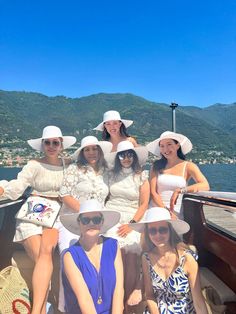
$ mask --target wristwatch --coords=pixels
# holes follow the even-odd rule
[[[128,222],[131,223],[135,223],[137,222],[133,219],[132,219]]]

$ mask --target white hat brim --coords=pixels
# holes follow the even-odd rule
[[[103,214],[104,220],[104,221],[100,230],[100,233],[103,234],[118,223],[120,219],[120,213],[115,211],[107,210],[103,209],[105,210],[100,210],[90,211],[92,210],[87,211],[83,211],[82,215],[83,214],[87,212],[91,213],[92,212],[99,212]],[[62,215],[60,216],[60,220],[66,229],[75,234],[79,235],[81,234],[80,229],[80,227],[77,219],[80,214],[79,212],[77,213],[68,214]]]
[[[160,149],[159,144],[161,140],[171,138],[169,139],[173,139],[179,142],[182,151],[184,155],[185,155],[191,151],[192,149],[192,144],[190,140],[185,136],[181,134],[177,134],[177,133],[169,136],[161,137],[153,141],[146,145],[148,151],[155,155],[159,157],[161,157]]]
[[[42,138],[32,139],[31,139],[26,142],[34,149],[38,151],[43,151],[42,142],[43,139],[47,139],[40,137]],[[76,138],[73,136],[62,136],[63,142],[62,141],[63,147],[63,149],[69,148],[71,146],[76,142]]]
[[[132,120],[120,119],[122,120],[118,120],[120,121],[124,124],[126,128],[127,128],[133,124],[133,121]],[[99,124],[97,124],[99,125],[92,130],[102,131],[104,130],[104,121]]]
[[[141,166],[145,165],[148,157],[148,151],[146,147],[144,146],[138,146],[136,147],[127,149],[129,150],[131,149],[135,151],[137,155],[140,166]],[[118,152],[112,152],[106,155],[105,154],[105,158],[109,165],[114,165],[115,159]]]
[[[88,146],[92,145],[96,145],[100,146],[103,152],[104,156],[109,153],[111,152],[113,144],[107,141],[99,141],[96,143],[90,143],[92,144],[86,143],[86,145],[84,145],[78,148],[71,156],[71,157],[73,160],[77,160],[78,156],[82,149]]]

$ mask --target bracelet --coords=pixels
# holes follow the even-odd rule
[[[129,223],[133,224],[131,223],[135,223],[137,222],[133,219],[132,218],[129,222]]]
[[[180,194],[184,194],[188,192],[187,189],[187,187],[183,188],[180,188]]]

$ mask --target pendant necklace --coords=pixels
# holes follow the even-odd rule
[[[101,270],[102,272],[101,268],[102,264],[101,266],[102,261],[101,260],[101,255],[103,243],[101,243],[100,246],[99,256],[100,262],[99,272],[97,273],[98,287],[98,298],[97,303],[98,305],[102,304],[103,300],[102,299],[102,279]]]
[[[95,266],[90,262],[92,265],[93,270],[95,275],[97,279],[97,292],[98,296],[97,303],[98,305],[102,304],[103,300],[102,299],[102,283],[101,266],[101,257],[102,253],[103,241],[100,245],[99,250],[99,263],[100,261],[99,273],[97,270]],[[89,254],[84,250],[86,254],[88,257],[89,259]]]

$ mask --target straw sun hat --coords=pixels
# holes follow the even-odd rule
[[[161,140],[166,139],[172,139],[178,141],[179,145],[180,144],[182,151],[184,155],[188,153],[192,150],[192,144],[190,140],[185,136],[181,134],[169,131],[166,131],[162,133],[159,138],[153,141],[146,145],[147,148],[149,152],[160,157],[161,156],[160,149],[159,145]]]
[[[117,153],[129,150],[133,150],[136,152],[139,162],[139,163],[141,166],[145,164],[148,157],[148,152],[147,148],[143,146],[139,146],[135,147],[134,146],[130,141],[126,140],[125,141],[121,141],[117,146],[117,151],[115,152],[111,152],[111,153],[106,155],[106,159],[110,164],[114,164],[115,158],[117,154]]]
[[[102,213],[104,219],[100,231],[100,233],[104,233],[118,223],[120,219],[120,213],[116,211],[106,209],[102,204],[95,199],[89,199],[91,200],[87,200],[81,204],[79,213],[65,214],[60,216],[60,220],[66,229],[75,234],[79,235],[81,234],[80,229],[80,225],[78,221],[79,214],[98,212]]]
[[[76,142],[76,138],[73,136],[63,136],[61,131],[59,127],[53,126],[48,126],[43,129],[42,137],[34,139],[31,139],[27,141],[30,146],[34,149],[38,151],[43,151],[42,142],[42,140],[52,138],[62,138],[63,140],[63,148],[65,149],[71,146]]]
[[[104,155],[110,153],[112,149],[112,143],[111,143],[107,141],[98,141],[98,139],[94,136],[85,136],[81,141],[81,145],[75,152],[72,156],[71,156],[73,160],[77,160],[78,156],[82,149],[88,146],[95,145],[100,146],[104,154]]]
[[[190,229],[190,227],[188,223],[182,220],[178,219],[172,219],[170,215],[170,213],[167,209],[159,207],[152,207],[146,211],[144,218],[140,222],[134,223],[130,223],[129,226],[134,230],[138,232],[143,232],[146,224],[154,222],[166,221],[166,222],[170,223],[177,234],[181,235],[188,232]]]
[[[127,128],[132,125],[133,121],[131,120],[129,120],[121,119],[120,114],[118,111],[117,111],[112,110],[105,112],[103,116],[103,120],[98,126],[94,128],[94,130],[103,131],[104,129],[104,123],[108,121],[117,120],[121,121],[125,126]]]

